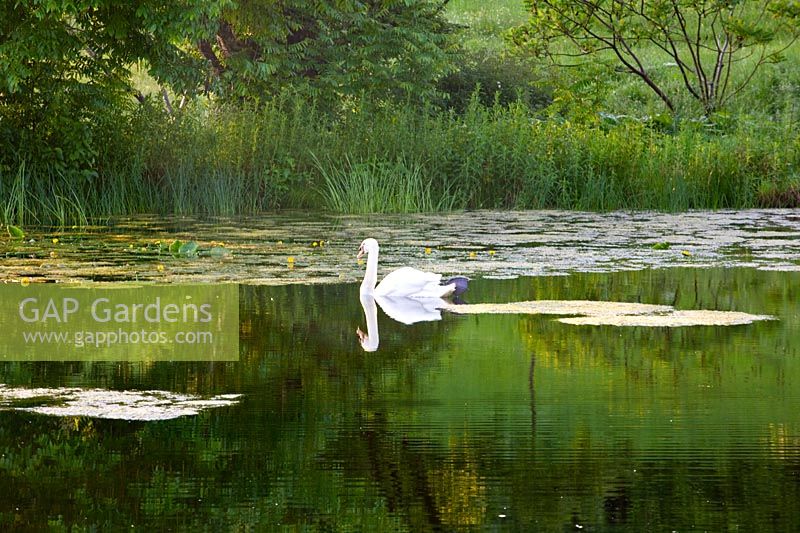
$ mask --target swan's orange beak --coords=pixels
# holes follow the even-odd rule
[[[362,257],[365,253],[363,246],[361,246],[358,251],[357,255],[357,259],[361,259]]]

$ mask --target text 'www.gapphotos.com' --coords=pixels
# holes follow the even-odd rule
[[[22,333],[23,339],[26,344],[43,344],[68,345],[80,348],[89,346],[94,347],[109,347],[115,345],[179,344],[188,345],[205,345],[214,343],[214,333],[209,331],[181,331],[168,333],[163,331],[149,331],[144,329],[137,331],[127,331],[120,329],[113,331],[43,332],[39,331]]]

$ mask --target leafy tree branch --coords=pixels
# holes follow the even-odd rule
[[[667,63],[678,69],[683,89],[700,103],[705,113],[710,114],[722,108],[748,84],[763,65],[783,60],[782,53],[800,37],[800,3],[790,0],[760,0],[756,2],[739,0],[525,0],[530,16],[530,22],[511,31],[509,38],[517,46],[550,58],[558,64],[571,58],[586,56],[594,58],[610,52],[623,69],[641,79],[661,100],[672,113],[676,111],[675,96],[667,82],[645,59],[645,50],[654,48],[664,55]],[[571,44],[571,48],[564,49],[564,38]]]

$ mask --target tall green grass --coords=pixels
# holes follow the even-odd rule
[[[327,165],[317,164],[323,183],[322,197],[327,208],[334,211],[348,213],[404,213],[445,211],[454,209],[454,199],[447,190],[441,190],[434,196],[430,182],[424,178],[422,165],[400,159],[394,162],[375,160],[355,163],[346,158],[343,162],[334,163]]]
[[[43,169],[22,160],[11,175],[5,175],[0,171],[0,205],[2,209],[3,223],[20,225],[33,222],[62,226],[71,225],[86,225],[88,221],[84,204],[74,183],[63,179],[63,175],[48,168]]]
[[[702,119],[690,97],[677,102],[681,112],[669,122],[657,117],[664,105],[638,80],[597,63],[579,69],[549,70],[530,60],[505,60],[504,31],[528,18],[520,0],[452,0],[447,7],[450,20],[466,28],[460,36],[465,53],[459,70],[439,87],[449,93],[451,110],[414,102],[399,104],[353,100],[336,109],[323,109],[303,98],[285,95],[263,102],[221,107],[199,99],[168,117],[154,100],[109,118],[94,137],[104,139],[93,172],[65,174],[28,159],[0,165],[0,203],[4,223],[86,224],[89,220],[136,213],[216,214],[235,215],[284,208],[311,208],[345,212],[406,212],[480,208],[651,209],[675,211],[686,209],[794,205],[800,202],[800,49],[789,49],[785,63],[766,66],[724,114]],[[655,73],[669,88],[680,89],[680,78],[666,66]],[[664,65],[655,47],[642,56],[648,66]],[[512,99],[527,90],[527,106]]]
[[[600,121],[580,123],[537,115],[524,105],[486,107],[475,101],[461,114],[410,105],[374,106],[356,102],[337,114],[322,111],[304,101],[288,97],[258,106],[217,109],[194,107],[172,121],[153,111],[136,117],[99,157],[97,176],[62,176],[24,161],[0,180],[0,199],[5,223],[79,224],[95,218],[136,213],[243,214],[281,208],[319,208],[342,212],[400,212],[482,208],[648,209],[669,210],[775,205],[764,199],[799,185],[800,137],[790,122],[735,125],[721,132],[701,124],[687,124],[668,134],[652,123],[630,120],[612,124]]]

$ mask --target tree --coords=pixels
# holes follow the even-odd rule
[[[180,46],[187,39],[199,39],[213,32],[206,24],[218,17],[222,8],[230,4],[224,0],[183,0],[165,3],[154,0],[137,0],[126,2],[107,0],[0,0],[0,146],[0,174],[10,166],[26,160],[42,164],[57,174],[80,172],[89,177],[97,154],[96,132],[104,120],[118,120],[120,112],[132,99],[131,66],[139,60],[146,60],[156,74],[178,86],[196,86],[202,78],[203,66],[201,59],[185,52]]]
[[[665,78],[657,76],[656,68],[645,61],[645,50],[656,50],[679,74],[682,87],[700,103],[705,113],[710,114],[722,108],[748,84],[760,67],[767,63],[781,61],[782,53],[800,36],[800,3],[790,0],[524,0],[532,18],[527,24],[513,30],[509,36],[516,45],[531,49],[560,63],[565,59],[586,56],[595,57],[609,51],[623,70],[640,78],[664,103],[671,112],[676,112],[675,98]],[[573,46],[564,48],[565,37]]]
[[[196,46],[208,62],[212,89],[226,97],[260,97],[273,94],[287,86],[329,96],[339,97],[367,92],[384,96],[407,97],[426,97],[434,94],[436,81],[450,70],[447,36],[452,27],[445,21],[443,11],[447,0],[320,0],[312,2],[305,0],[245,0],[226,10],[218,20],[214,38],[199,41]]]
[[[118,2],[110,0],[0,0],[0,147],[0,175],[15,171],[21,161],[34,162],[54,174],[83,173],[88,179],[94,174],[103,126],[120,129],[120,115],[138,98],[131,81],[131,67],[140,62],[161,85],[187,97],[202,90],[230,99],[269,97],[289,85],[336,97],[372,92],[383,97],[427,97],[435,92],[435,81],[449,69],[447,34],[450,29],[442,13],[446,0],[239,0],[179,0],[168,2],[141,0]]]

